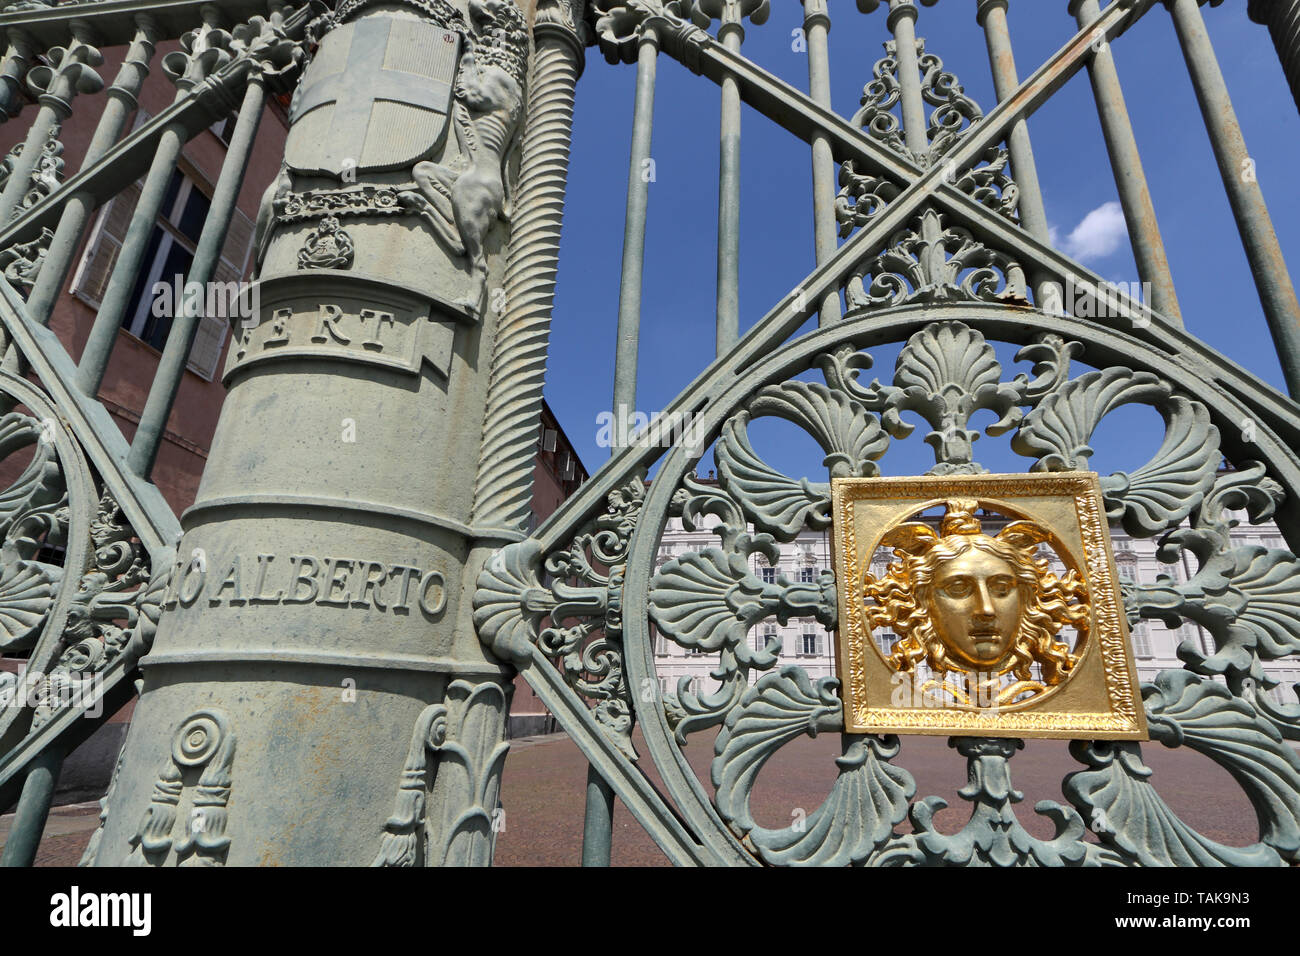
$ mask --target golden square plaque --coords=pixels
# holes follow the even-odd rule
[[[845,479],[832,480],[834,547],[840,623],[836,653],[848,732],[1146,740],[1147,731],[1098,479],[1091,471],[1054,474]]]

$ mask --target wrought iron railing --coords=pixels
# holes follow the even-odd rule
[[[535,533],[496,552],[477,581],[475,626],[492,653],[519,668],[590,761],[586,863],[608,861],[611,800],[620,798],[676,864],[932,863],[1181,864],[1293,862],[1300,850],[1300,711],[1258,694],[1264,663],[1300,652],[1296,559],[1291,550],[1233,547],[1225,531],[1230,509],[1276,519],[1292,550],[1299,544],[1300,418],[1292,401],[1185,332],[1109,47],[1156,5],[1144,0],[1073,0],[1078,32],[1023,82],[1013,66],[1005,0],[977,2],[999,102],[983,113],[915,34],[920,11],[908,0],[887,3],[891,43],[852,119],[830,110],[826,0],[804,0],[811,93],[781,81],[742,55],[740,21],[766,18],[767,0],[596,0],[587,28],[608,59],[637,68],[613,408],[635,408],[637,356],[656,64],[664,53],[719,86],[722,100],[716,359],[667,409],[705,436],[699,447],[625,447]],[[1143,693],[1153,739],[1198,750],[1230,770],[1259,813],[1260,841],[1248,848],[1222,847],[1185,825],[1160,799],[1135,743],[1074,743],[1082,769],[1066,779],[1053,840],[1031,838],[1015,818],[1009,768],[1015,742],[959,738],[971,768],[971,822],[953,837],[931,827],[935,799],[919,800],[898,738],[847,734],[830,797],[799,827],[768,831],[753,820],[748,795],[767,758],[797,736],[844,730],[837,682],[810,677],[745,639],[766,618],[797,614],[836,627],[835,582],[762,582],[747,571],[749,555],[829,522],[829,484],[766,464],[747,434],[750,420],[772,415],[805,430],[823,446],[830,477],[872,476],[910,430],[898,413],[913,410],[930,424],[936,474],[979,473],[970,416],[991,408],[1032,472],[1088,468],[1088,439],[1107,412],[1129,402],[1155,407],[1168,431],[1150,460],[1104,480],[1107,517],[1200,561],[1191,583],[1128,590],[1128,616],[1196,621],[1215,637],[1214,653],[1185,649],[1186,670],[1165,673]],[[0,193],[6,415],[0,422],[7,455],[30,448],[31,462],[0,500],[4,524],[0,650],[22,652],[51,687],[93,674],[107,714],[129,697],[177,561],[178,522],[149,477],[197,327],[198,303],[187,301],[172,328],[135,437],[128,443],[96,398],[167,184],[185,143],[221,117],[239,117],[188,279],[205,284],[214,274],[267,94],[289,92],[307,54],[313,9],[249,3],[10,3],[1,13],[0,103],[30,130]],[[519,527],[526,516],[530,442],[540,400],[573,92],[582,52],[558,42],[536,46],[520,178],[541,196],[518,219],[506,274],[508,312],[496,350],[473,512],[485,526]],[[1099,295],[1103,278],[1051,247],[1026,121],[1072,77],[1088,69],[1142,280],[1153,289],[1150,303],[1115,293],[1107,323],[1066,313],[1065,285]],[[758,110],[811,147],[817,266],[743,336],[738,335],[738,129],[741,103]],[[1246,151],[1195,0],[1168,3],[1290,390],[1300,395],[1300,309],[1256,181],[1237,175]],[[5,863],[32,861],[62,758],[96,726],[83,705],[50,708],[12,681],[0,725],[0,809],[18,805]],[[88,342],[76,363],[46,326],[94,210],[142,178],[140,197]],[[52,134],[104,80],[95,71],[103,45],[129,46],[82,168],[58,182]],[[722,677],[716,692],[653,693],[655,632],[688,648],[720,653]],[[126,124],[157,43],[182,40],[161,66],[179,87],[173,105],[131,133]],[[715,516],[718,544],[654,566],[659,540],[670,515],[698,527]],[[906,342],[889,385],[860,383],[872,348]],[[682,744],[710,732],[715,756],[708,782],[689,768]],[[632,726],[639,726],[667,796],[636,765]],[[989,341],[1018,345],[1027,373],[1006,375]],[[717,486],[696,483],[693,469],[707,446],[719,464]]]
[[[656,66],[663,53],[720,86],[722,105],[716,361],[661,414],[690,421],[703,438],[693,449],[634,440],[528,540],[499,552],[480,578],[477,624],[495,652],[512,658],[591,760],[586,862],[608,861],[609,785],[676,863],[1185,865],[1292,862],[1300,844],[1299,708],[1279,707],[1260,692],[1266,662],[1295,655],[1294,556],[1289,550],[1233,547],[1226,532],[1235,508],[1259,522],[1273,516],[1295,547],[1296,405],[1185,331],[1110,47],[1157,4],[1074,0],[1077,34],[1022,82],[1013,63],[1005,0],[977,2],[999,102],[983,114],[917,36],[918,6],[906,0],[859,0],[863,14],[886,6],[892,39],[851,122],[829,110],[826,2],[804,0],[811,94],[785,84],[740,54],[738,23],[766,17],[766,3],[597,2],[596,37],[607,59],[637,68],[613,408],[635,409],[637,361]],[[836,629],[835,582],[765,584],[749,570],[750,556],[830,523],[830,485],[767,464],[747,437],[750,420],[770,416],[795,424],[822,445],[831,477],[879,475],[888,449],[912,432],[899,413],[910,409],[929,423],[935,475],[980,473],[969,417],[988,408],[1033,472],[1088,468],[1089,439],[1102,418],[1129,402],[1155,407],[1168,426],[1151,459],[1104,479],[1107,515],[1135,536],[1160,536],[1167,559],[1189,550],[1200,568],[1189,584],[1128,589],[1127,615],[1203,624],[1214,636],[1214,653],[1184,644],[1185,671],[1165,672],[1142,692],[1153,740],[1197,750],[1229,770],[1259,812],[1260,843],[1226,848],[1195,832],[1161,801],[1136,744],[1076,742],[1071,751],[1084,767],[1063,782],[1068,804],[1038,807],[1058,824],[1054,840],[1030,838],[1014,816],[1009,764],[1015,741],[954,738],[970,765],[971,818],[962,833],[946,837],[930,825],[938,798],[917,801],[899,738],[848,734],[828,800],[790,829],[764,830],[749,812],[749,792],[768,757],[797,736],[844,730],[838,680],[816,680],[745,640],[766,618],[809,617]],[[1108,288],[1100,276],[1052,248],[1025,122],[1075,74],[1088,69],[1140,276],[1151,292],[1146,303]],[[734,224],[736,97],[812,147],[817,267],[736,342],[733,303],[740,243]],[[1255,178],[1239,175],[1247,153],[1196,0],[1168,4],[1288,385],[1297,395],[1297,300]],[[717,691],[657,694],[654,635],[721,656]],[[653,567],[668,518],[702,531],[716,518],[717,543]],[[873,348],[906,342],[889,385],[859,383]],[[638,725],[674,809],[653,788],[630,756],[632,725]],[[706,732],[714,738],[710,780],[700,780],[684,758],[686,738]],[[1065,286],[1111,306],[1104,321],[1071,314]],[[1017,344],[1030,373],[1007,376],[990,342]],[[719,485],[697,483],[694,470],[705,447],[717,460]],[[585,711],[564,688],[566,681],[591,701]],[[794,337],[818,313],[819,330]],[[825,384],[801,380],[820,369]],[[702,28],[721,18],[716,38]]]

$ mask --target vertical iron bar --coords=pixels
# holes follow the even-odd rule
[[[813,134],[811,145],[812,154],[813,205],[815,233],[815,260],[819,265],[830,258],[837,250],[837,228],[834,206],[836,196],[835,167],[830,141],[823,132]],[[803,24],[809,64],[809,92],[814,101],[829,110],[832,105],[829,69],[828,36],[830,24],[826,0],[803,0],[805,13]],[[842,316],[839,294],[829,293],[820,304],[819,326],[825,327],[840,320]]]
[[[647,211],[652,164],[651,151],[657,58],[661,41],[653,29],[645,29],[638,42],[636,84],[630,157],[616,347],[613,406],[618,435],[623,435],[636,403],[637,367]],[[588,767],[582,860],[584,866],[609,866],[612,835],[613,791],[592,766]],[[620,444],[616,440],[611,446],[611,455],[617,453]]]
[[[587,867],[610,867],[612,839],[612,820],[614,800],[613,791],[593,766],[589,765],[588,770],[582,851],[582,866]]]
[[[739,331],[740,149],[741,104],[739,87],[735,78],[729,75],[723,78],[721,86],[719,181],[716,317],[716,355],[722,355],[738,341]],[[744,36],[744,30],[738,19],[727,18],[719,25],[718,38],[729,51],[739,54]],[[727,4],[728,13],[735,9]]]
[[[1140,278],[1151,290],[1151,307],[1181,327],[1183,323],[1166,254],[1112,53],[1104,37],[1099,37],[1089,64],[1089,73],[1105,140]],[[1101,16],[1098,0],[1070,0],[1068,11],[1076,17],[1080,29],[1087,29]]]
[[[133,217],[115,263],[108,285],[83,351],[77,372],[76,385],[86,395],[94,397],[100,387],[131,297],[153,229],[185,141],[186,132],[183,124],[171,123],[163,130],[150,168],[139,196]]]
[[[260,72],[255,70],[250,75],[236,124],[184,288],[183,301],[174,319],[128,455],[127,463],[132,472],[145,479],[149,479],[186,366],[195,335],[206,310],[206,289],[216,270],[229,226],[239,195],[265,106],[264,80]],[[243,309],[231,309],[231,313],[242,313]]]
[[[1226,191],[1233,212],[1291,396],[1300,400],[1300,305],[1284,259],[1218,62],[1196,0],[1171,0],[1169,6]]]
[[[83,170],[92,168],[118,140],[138,105],[138,93],[147,75],[159,33],[155,23],[146,15],[136,15],[137,32],[114,83],[106,92],[107,100],[100,120],[82,163]],[[83,192],[71,197],[66,203],[37,280],[28,298],[28,316],[39,325],[48,325],[54,306],[66,280],[90,217],[95,207],[93,195]]]
[[[96,397],[115,345],[159,214],[183,147],[189,134],[183,123],[171,122],[161,133],[152,163],[146,176],[131,222],[121,246],[103,299],[89,334],[78,366],[75,384],[86,395]],[[193,49],[201,51],[199,55],[187,55],[183,73],[179,65],[168,72],[176,79],[178,101],[220,65],[220,58],[210,62],[202,54],[209,31],[216,29],[221,17],[219,7],[206,3],[200,10],[204,24],[193,32]]]
[[[912,0],[891,0],[887,24],[895,39],[905,144],[918,160],[928,154],[929,142],[918,60],[915,27],[918,11]]]
[[[626,422],[635,408],[637,383],[637,363],[650,170],[656,71],[660,41],[653,29],[647,29],[639,38],[632,138],[629,167],[614,377],[613,410],[619,424]]]
[[[1019,194],[1018,210],[1021,226],[1034,238],[1044,243],[1050,243],[1050,231],[1026,120],[1021,117],[1012,125],[1007,136],[1007,145]],[[1019,83],[1007,19],[1008,0],[977,0],[976,19],[984,30],[996,95],[1000,103],[1018,89]],[[1063,306],[1061,285],[1042,274],[1033,277],[1036,303],[1050,311],[1060,311]]]
[[[32,759],[15,812],[13,823],[0,862],[0,867],[28,867],[33,864],[45,827],[65,753],[56,743],[44,749]]]
[[[890,0],[890,11],[886,22],[894,37],[904,129],[904,142],[918,164],[928,163],[930,148],[915,28],[918,11],[913,0]],[[929,242],[937,241],[940,234],[940,224],[937,214],[926,208],[920,215],[922,236]]]

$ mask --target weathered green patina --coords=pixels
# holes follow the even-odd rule
[[[1300,708],[1270,701],[1263,664],[1300,654],[1300,415],[1294,403],[1184,332],[1108,46],[1153,6],[1140,0],[1070,3],[1081,31],[1021,83],[1011,55],[1007,0],[976,2],[1000,102],[984,113],[917,34],[919,11],[909,0],[858,0],[863,14],[887,5],[890,39],[850,121],[830,112],[826,3],[804,0],[812,94],[799,93],[740,54],[741,18],[761,25],[768,5],[757,0],[545,0],[529,11],[508,0],[344,0],[321,8],[110,0],[80,5],[3,4],[0,97],[10,106],[22,81],[42,91],[25,148],[8,167],[0,308],[9,370],[32,369],[41,384],[0,372],[10,414],[0,418],[0,453],[30,450],[30,464],[0,500],[0,646],[64,683],[98,673],[111,703],[141,696],[86,862],[98,865],[490,863],[511,676],[520,671],[591,762],[584,862],[608,862],[611,799],[621,799],[674,863],[710,865],[1280,865],[1300,858]],[[1213,652],[1183,645],[1184,665],[1142,689],[1152,740],[1205,754],[1241,785],[1260,819],[1256,844],[1226,848],[1189,827],[1164,803],[1137,743],[1075,741],[1062,803],[1039,803],[1056,835],[1038,840],[1016,819],[1012,739],[953,738],[969,769],[970,820],[954,835],[932,826],[942,800],[919,796],[898,736],[847,735],[826,802],[789,829],[764,829],[750,813],[750,794],[769,757],[801,735],[844,732],[839,682],[813,678],[747,638],[767,618],[807,617],[837,627],[837,581],[760,580],[749,560],[831,522],[830,478],[886,474],[897,442],[925,440],[937,475],[982,474],[976,440],[1006,439],[1031,472],[1088,470],[1092,435],[1117,407],[1149,406],[1166,422],[1164,440],[1100,482],[1107,519],[1198,565],[1192,580],[1125,589],[1127,616],[1199,624],[1213,635]],[[613,407],[634,408],[656,63],[664,53],[721,87],[717,358],[663,413],[690,419],[699,443],[624,447],[539,530],[524,533],[558,252],[576,82],[588,41],[637,70]],[[195,329],[193,302],[175,325],[136,438],[128,445],[95,396],[148,232],[130,231],[86,353],[76,366],[45,325],[94,207],[142,176],[145,213],[156,208],[182,144],[217,118],[237,111],[237,127],[190,278],[211,278],[266,92],[291,92],[294,102],[284,164],[257,222],[260,315],[236,331],[224,379],[229,392],[197,502],[178,523],[147,478]],[[1026,121],[1066,80],[1088,68],[1150,304],[1106,292],[1101,278],[1050,247]],[[811,145],[817,267],[737,340],[739,108],[743,101]],[[1243,149],[1195,0],[1169,2],[1289,383],[1300,382],[1295,297],[1256,185],[1228,182]],[[0,804],[19,807],[6,865],[32,861],[60,760],[93,726],[81,707],[7,706],[0,721]],[[104,42],[130,46],[84,169],[63,181],[53,120],[103,82],[92,71]],[[721,657],[716,691],[658,693],[654,635]],[[162,65],[181,90],[168,110],[122,139],[130,104],[158,41],[183,38]],[[763,459],[749,426],[770,416],[814,438],[826,457],[788,476]],[[1277,521],[1291,549],[1234,546],[1227,530],[1237,512]],[[717,533],[715,545],[654,562],[669,518]],[[690,769],[682,745],[708,734],[715,754],[707,781]],[[665,795],[638,769],[632,727],[639,726]],[[887,382],[859,377],[890,346],[902,348]],[[711,446],[718,483],[698,482],[694,467]],[[1014,346],[1022,372],[1004,368],[994,344]]]

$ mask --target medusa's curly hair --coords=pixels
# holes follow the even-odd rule
[[[1073,625],[1085,638],[1089,614],[1087,586],[1074,569],[1059,577],[1051,572],[1047,561],[1036,556],[1035,547],[1048,537],[1041,527],[1026,521],[1014,521],[995,536],[985,534],[975,513],[979,503],[966,498],[946,501],[947,510],[937,534],[929,525],[910,521],[890,531],[881,542],[899,558],[880,579],[868,572],[863,583],[870,626],[891,628],[901,637],[888,662],[898,671],[912,671],[926,661],[939,678],[946,672],[968,673],[968,669],[955,662],[935,630],[929,610],[930,594],[935,576],[945,564],[974,548],[1004,560],[1014,571],[1021,598],[1022,613],[1019,630],[1001,674],[1009,672],[1022,681],[1031,681],[1030,666],[1040,663],[1045,686],[1058,685],[1078,662],[1067,644],[1055,637],[1064,626]]]

